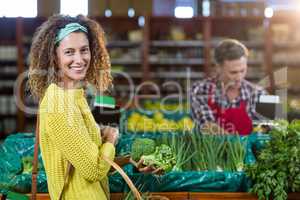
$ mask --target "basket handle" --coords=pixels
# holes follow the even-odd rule
[[[133,193],[136,199],[138,200],[142,200],[142,198],[138,190],[132,182],[131,180],[124,171],[119,165],[112,161],[108,158],[107,157],[102,155],[101,157],[117,171],[118,171],[125,181]]]

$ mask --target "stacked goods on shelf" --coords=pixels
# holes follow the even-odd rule
[[[230,16],[243,17],[259,16],[263,16],[265,7],[266,6],[264,1],[211,1],[211,9],[212,15]]]
[[[143,77],[142,68],[143,63],[142,59],[142,55],[143,31],[143,27],[139,25],[138,18],[116,17],[110,18],[100,17],[96,19],[102,26],[106,33],[107,44],[107,48],[110,56],[112,68],[112,75],[114,79],[114,86],[111,90],[111,95],[123,102],[129,99],[129,94],[132,92],[130,87],[132,83],[135,86],[141,83]],[[122,23],[122,26],[118,25]]]
[[[295,119],[299,119],[300,114],[299,109],[298,103],[299,99],[299,92],[300,88],[298,79],[300,71],[298,68],[300,64],[299,56],[300,44],[300,39],[299,35],[300,31],[299,26],[299,20],[291,20],[295,17],[291,12],[291,15],[287,15],[284,17],[275,17],[271,19],[272,41],[273,46],[272,53],[272,58],[274,79],[276,91],[277,93],[282,95],[285,100],[286,105],[287,109],[287,116],[289,121]]]
[[[298,65],[300,62],[299,57],[300,39],[299,34],[300,30],[298,26],[299,26],[299,23],[282,21],[277,22],[275,18],[272,26],[272,30],[273,36],[272,38],[274,46],[273,57],[273,61],[275,66],[280,67],[285,67],[282,65],[289,66]]]
[[[116,17],[107,18],[101,17],[96,17],[103,27],[108,38],[107,44],[110,54],[113,68],[114,86],[111,95],[125,101],[130,94],[136,92],[137,87],[146,80],[155,83],[161,90],[162,94],[176,93],[180,92],[185,93],[193,80],[199,80],[214,71],[211,52],[219,40],[223,38],[236,38],[245,43],[250,49],[248,80],[255,82],[272,73],[272,65],[281,67],[286,66],[298,66],[297,56],[299,47],[299,23],[294,18],[276,17],[269,19],[262,17],[249,17],[248,14],[244,17],[218,17],[218,15],[210,17],[197,17],[190,19],[177,19],[173,17],[146,17],[144,26],[139,25],[138,18]],[[21,19],[21,23],[16,23],[17,19],[1,19],[0,24],[7,27],[5,32],[1,33],[0,47],[13,47],[24,52],[24,56],[18,55],[13,61],[13,66],[8,71],[14,76],[27,69],[27,58],[33,32],[46,18],[26,19]],[[25,94],[25,104],[31,107],[37,104]],[[133,91],[127,78],[122,75],[126,72],[134,84]],[[18,124],[29,124],[24,121],[25,115],[18,118]],[[20,35],[20,40],[16,41],[16,28],[21,30]],[[264,40],[267,31],[273,32],[268,41]],[[5,77],[14,81],[15,77],[10,75]],[[12,89],[11,84],[9,94],[2,95],[12,96]],[[237,10],[245,10],[243,6],[237,6]],[[264,21],[270,22],[268,27],[264,26]],[[17,60],[24,64],[17,67]],[[5,118],[13,118],[9,113]],[[293,54],[293,58],[286,57]],[[250,8],[254,12],[255,8]],[[223,13],[218,10],[218,14]],[[5,80],[6,85],[9,80]]]
[[[14,98],[13,94],[13,90],[16,78],[18,73],[17,62],[18,54],[16,44],[16,19],[12,18],[0,18],[0,26],[5,27],[5,31],[0,32],[0,65],[1,69],[0,78],[0,138],[4,137],[8,134],[16,130],[16,125],[17,109]]]

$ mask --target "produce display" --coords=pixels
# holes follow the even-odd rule
[[[154,152],[156,147],[155,141],[151,139],[145,138],[139,138],[135,139],[132,145],[131,152],[131,156],[133,160],[138,161],[139,161],[142,156],[144,155],[148,155]]]
[[[163,113],[159,111],[157,111],[150,115],[143,114],[136,112],[134,112],[128,117],[127,122],[127,131],[134,132],[155,132],[182,131],[190,131],[194,128],[194,124],[192,120],[189,116],[186,116],[182,118],[177,120],[169,119],[165,118]]]
[[[33,165],[32,166],[33,161],[33,157],[31,156],[25,156],[27,157],[23,157],[22,160],[23,169],[23,173],[32,173]]]
[[[162,145],[156,147],[155,152],[149,155],[144,155],[140,158],[143,160],[143,164],[147,166],[154,166],[155,168],[159,168],[163,170],[166,173],[172,170],[173,166],[176,164],[176,159],[174,154],[172,151],[171,147],[167,146],[169,145],[162,144]]]
[[[132,142],[131,154],[132,158],[137,161],[141,159],[146,160],[144,163],[146,165],[150,164],[160,165],[148,160],[153,160],[158,157],[168,160],[170,158],[173,164],[169,171],[220,171],[218,172],[226,171],[230,171],[232,172],[244,170],[244,162],[246,158],[247,138],[241,138],[238,136],[225,136],[205,135],[195,132],[186,132],[184,133],[177,133],[163,134],[152,139],[144,138],[137,138]],[[169,152],[169,154],[161,153],[161,151]],[[153,147],[156,143],[157,145],[155,151]]]
[[[209,191],[216,192],[246,192],[252,187],[251,191],[261,199],[272,198],[276,200],[286,199],[288,192],[300,192],[300,120],[289,123],[285,121],[273,121],[270,131],[255,133],[248,136],[230,135],[206,135],[193,131],[178,131],[158,132],[154,134],[150,132],[139,134],[122,134],[117,149],[130,147],[129,152],[135,161],[143,160],[143,164],[163,169],[164,173],[159,177],[155,175],[140,173],[131,165],[125,165],[123,169],[137,187],[142,187],[141,192],[155,192],[190,191],[205,192]],[[30,191],[30,184],[32,168],[32,150],[34,138],[34,134],[17,134],[7,138],[0,147],[0,160],[2,164],[0,168],[4,172],[0,177],[0,192],[7,190],[25,193]],[[111,192],[121,192],[128,191],[125,183],[118,173],[114,173],[109,176]],[[44,182],[39,183],[39,191],[47,191],[46,178],[44,171],[40,168],[39,179]],[[168,117],[161,112],[153,112],[153,120]],[[128,116],[136,114],[134,110]],[[254,148],[256,155],[252,153]],[[253,184],[249,184],[251,179]]]
[[[244,163],[246,156],[247,138],[241,138],[237,135],[229,136],[223,136],[205,135],[201,136],[200,134],[193,134],[192,137],[192,142],[193,148],[196,153],[193,159],[192,158],[194,168],[199,171],[205,170],[226,171],[244,171]]]
[[[176,161],[174,153],[171,148],[171,147],[165,144],[156,145],[155,141],[151,139],[145,138],[138,138],[136,139],[135,139],[132,145],[131,152],[131,156],[133,160],[138,161],[142,158],[144,166],[154,166],[155,168],[159,168],[163,170],[164,172],[168,172],[172,170],[173,167],[176,163]]]
[[[143,105],[143,106],[146,110],[161,111],[178,111],[187,112],[190,106],[189,105],[187,102],[181,103],[163,103],[160,101],[154,101],[146,100]]]
[[[282,200],[287,199],[288,192],[300,192],[300,121],[294,121],[290,124],[286,121],[281,120],[277,122],[269,133],[271,137],[270,141],[265,146],[258,154],[258,158],[256,163],[247,167],[246,171],[254,183],[251,192],[256,194],[260,200],[273,198],[275,200]]]

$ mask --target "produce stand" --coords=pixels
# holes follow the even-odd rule
[[[150,194],[164,196],[172,200],[200,200],[257,200],[257,197],[248,193],[241,193],[237,192],[233,193],[221,193],[223,192],[217,193],[201,193],[193,192],[195,193],[181,192],[166,192],[162,193],[152,193]],[[39,193],[37,196],[37,200],[50,200],[49,194],[43,193]],[[299,200],[300,198],[300,193],[292,193],[288,195],[288,200]],[[122,193],[112,193],[111,196],[111,200],[121,200],[123,195]],[[0,195],[1,199],[3,195]]]
[[[225,168],[227,163],[220,162],[217,167],[221,166],[221,170],[208,168],[199,170],[193,168],[197,160],[191,160],[191,168],[174,169],[160,176],[149,174],[140,173],[130,164],[124,166],[123,168],[136,186],[143,194],[151,194],[164,196],[170,199],[258,199],[255,195],[248,193],[250,185],[244,170],[239,170],[236,165]],[[34,142],[34,135],[29,133],[28,134],[20,133],[8,137],[0,147],[2,163],[1,170],[6,171],[9,175],[5,177],[0,177],[0,188],[8,188],[8,191],[16,191],[22,193],[29,193],[31,184],[30,175],[30,166],[24,163],[24,159],[33,154],[32,150],[32,146]],[[220,142],[226,146],[233,148],[232,144],[238,144],[240,150],[242,150],[243,157],[242,162],[247,163],[255,163],[255,157],[252,152],[252,148],[259,152],[266,142],[270,140],[269,135],[254,133],[247,137],[233,136],[210,136],[198,134],[196,142],[200,142],[202,145],[203,140],[213,140],[213,142]],[[172,138],[180,136],[179,138],[183,139],[181,144],[184,148],[187,143],[190,148],[194,148],[189,140],[184,140],[187,135],[188,139],[195,134],[181,132],[177,133],[156,133],[148,131],[148,133],[142,133],[134,134],[124,131],[117,147],[117,152],[120,156],[131,152],[135,139],[156,139],[156,142],[171,138],[168,142],[173,142]],[[114,173],[109,175],[112,199],[124,199],[124,196],[129,190],[125,183],[118,173]],[[38,190],[39,192],[38,199],[49,199],[47,192],[47,186],[42,164],[40,163],[40,168]],[[289,195],[288,199],[300,199],[300,193],[294,193]],[[209,143],[213,152],[216,152],[217,146],[213,146]],[[299,129],[299,124],[294,124],[294,130]],[[231,151],[226,150],[225,152],[228,157]],[[167,143],[171,146],[174,143]],[[166,123],[172,123],[170,120]],[[180,120],[180,116],[179,118],[174,120]],[[210,146],[203,146],[207,148]],[[193,150],[188,153],[195,151]]]

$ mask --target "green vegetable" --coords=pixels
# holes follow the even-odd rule
[[[172,134],[171,140],[169,143],[169,145],[172,149],[176,156],[176,163],[172,170],[175,171],[185,171],[183,170],[191,171],[191,160],[196,153],[191,147],[192,145],[190,141],[189,133],[182,133],[179,138],[177,134]]]
[[[156,147],[155,152],[152,154],[148,155],[144,155],[140,158],[143,160],[143,164],[148,166],[151,165],[155,167],[156,168],[160,168],[164,170],[164,172],[168,172],[172,170],[173,167],[176,163],[176,159],[174,153],[173,153],[171,148],[167,145],[163,144],[161,145]]]
[[[22,158],[23,169],[23,173],[32,173],[32,169],[33,167],[32,163],[33,161],[33,157],[31,156],[27,156]]]
[[[214,171],[243,171],[245,155],[246,155],[246,148],[247,140],[243,140],[237,135],[204,135],[200,133],[192,133],[191,138],[192,152],[195,154],[192,158],[192,162],[195,170],[200,171],[207,171],[205,170]]]
[[[227,158],[232,161],[232,166],[231,166],[233,171],[243,171],[244,167],[244,161],[246,153],[246,148],[247,140],[241,141],[241,138],[237,135],[230,139],[232,140],[228,142],[229,149],[228,153]]]
[[[135,139],[132,145],[131,154],[132,159],[136,161],[139,161],[142,155],[147,155],[152,154],[155,150],[156,144],[154,140],[146,138],[139,138]]]
[[[246,172],[254,182],[251,192],[257,194],[260,200],[273,198],[275,200],[283,200],[287,199],[287,192],[296,192],[300,191],[300,121],[294,121],[290,124],[282,120],[277,122],[273,129],[269,132],[271,139],[260,152],[256,163],[247,167]]]

